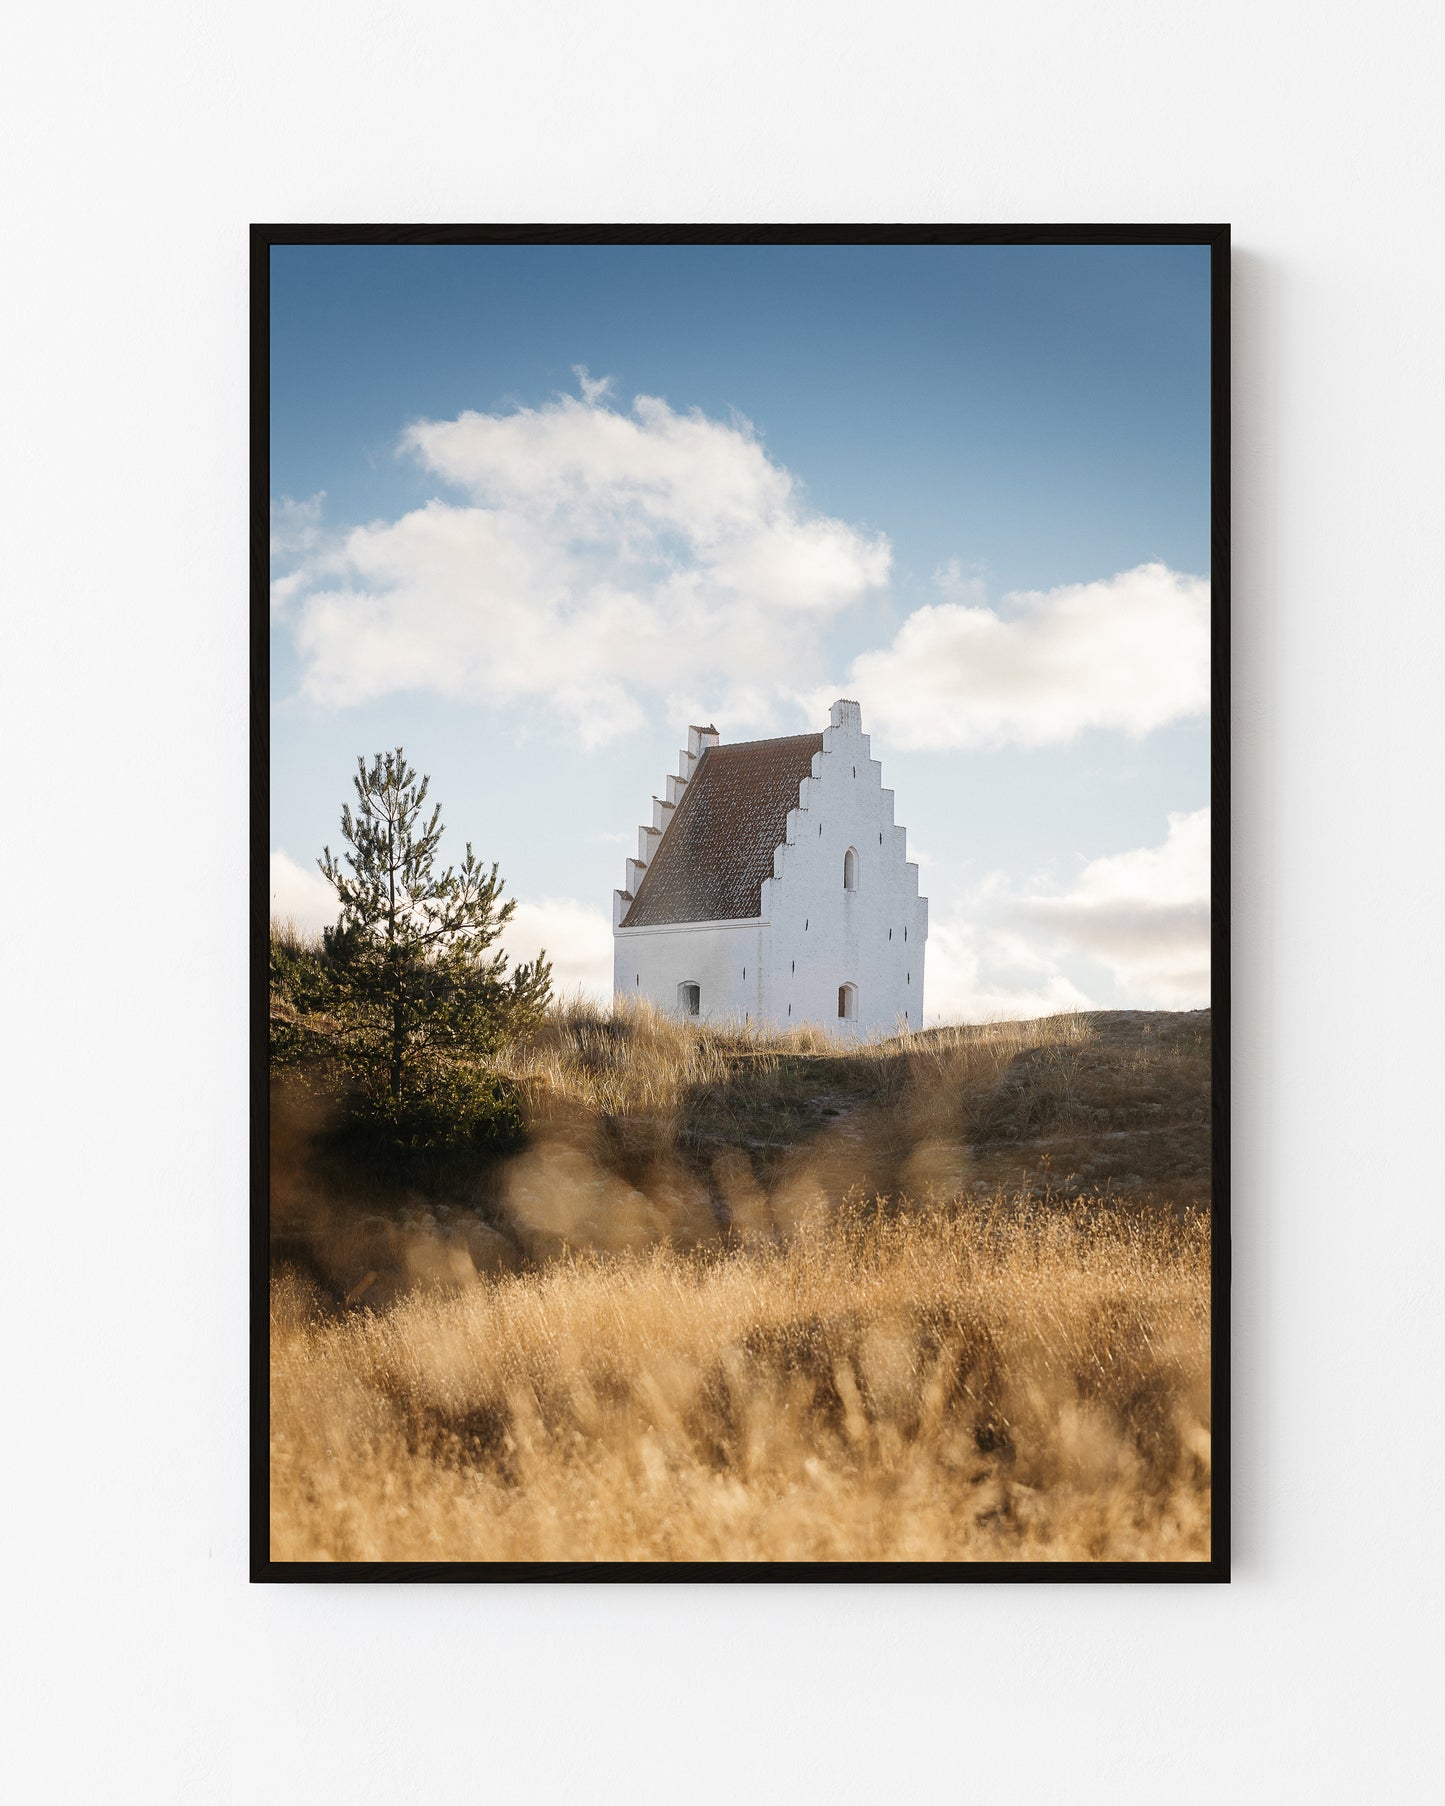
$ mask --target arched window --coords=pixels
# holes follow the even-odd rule
[[[858,856],[855,848],[850,847],[845,853],[843,879],[843,886],[846,891],[855,891],[858,886]]]
[[[679,1013],[685,1016],[696,1017],[700,1015],[700,987],[697,982],[685,981],[678,985],[677,1000]]]
[[[852,1020],[856,1017],[857,991],[854,985],[846,983],[839,986],[838,993],[838,1015],[840,1019]]]

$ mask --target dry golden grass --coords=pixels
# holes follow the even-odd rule
[[[1195,1560],[1209,1555],[1208,1017],[1125,1014],[955,1028],[847,1046],[807,1029],[779,1036],[572,1003],[506,1059],[530,1123],[527,1149],[394,1197],[316,1165],[308,1152],[322,1103],[305,1092],[273,1111],[272,1543],[275,1560]]]
[[[879,1035],[841,1043],[812,1025],[774,1033],[740,1024],[689,1022],[644,1003],[621,1002],[609,1010],[579,998],[555,1008],[539,1033],[508,1051],[503,1067],[529,1090],[537,1108],[647,1118],[676,1114],[703,1091],[731,1088],[743,1093],[743,1103],[773,1096],[784,1063],[807,1059],[830,1065],[841,1082],[853,1084],[875,1101],[892,1103],[910,1089],[931,1093],[997,1078],[1020,1052],[1039,1048],[1062,1049],[1076,1046],[1090,1037],[1089,1018],[1074,1013],[1035,1021],[942,1027],[904,1038]]]
[[[999,1196],[988,1203],[916,1210],[858,1203],[809,1214],[789,1234],[682,1252],[659,1242],[644,1254],[572,1254],[525,1273],[408,1293],[384,1312],[325,1313],[308,1281],[281,1275],[272,1296],[272,1549],[275,1560],[1201,1560],[1209,1555],[1208,1216],[1170,1217]]]
[[[792,1217],[798,1193],[940,1196],[1046,1187],[1072,1196],[1104,1191],[1176,1206],[1207,1205],[1209,1194],[1209,1014],[1122,1013],[938,1028],[910,1036],[841,1044],[811,1028],[780,1034],[688,1024],[643,1006],[608,1013],[581,1003],[555,1012],[541,1033],[509,1055],[508,1071],[521,1087],[538,1141],[562,1146],[647,1194],[665,1194],[672,1233],[679,1227],[679,1199],[701,1189],[728,1220],[756,1212],[750,1189]],[[596,1225],[563,1240],[596,1242]]]

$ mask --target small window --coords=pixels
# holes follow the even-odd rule
[[[911,972],[907,974],[907,983],[911,986]]]
[[[796,969],[796,963],[795,959],[791,961],[791,970],[795,975]]]
[[[683,1016],[696,1017],[700,1015],[700,986],[697,982],[686,981],[678,985],[678,1009]]]
[[[880,830],[879,837],[879,845],[881,846],[883,843],[883,834]]]
[[[788,1017],[791,1017],[792,1011],[790,1002],[787,1007],[787,1011]]]
[[[888,931],[888,939],[891,944],[893,937],[893,931],[891,927]]]
[[[820,837],[821,837],[823,829],[821,822],[820,821],[818,828],[818,832]]]
[[[858,884],[858,856],[856,850],[851,847],[845,853],[844,863],[843,886],[846,891],[856,891]]]
[[[640,974],[635,974],[635,987],[640,987]]]
[[[854,779],[856,779],[857,773],[856,764],[852,768],[852,775]]]
[[[903,936],[905,943],[907,942],[908,938],[908,930],[905,925]]]
[[[809,927],[809,918],[805,918],[805,932],[807,932]]]
[[[745,982],[747,975],[747,969],[745,965],[742,969],[742,977]]]
[[[857,994],[855,986],[846,983],[838,987],[838,1015],[840,1019],[853,1020],[856,1015],[856,1004]]]

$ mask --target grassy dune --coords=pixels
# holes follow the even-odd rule
[[[578,1008],[561,1011],[510,1064],[527,1100],[531,1144],[520,1155],[401,1199],[341,1195],[307,1165],[305,1116],[282,1111],[274,1192],[280,1251],[272,1298],[272,1546],[275,1559],[512,1560],[1195,1559],[1209,1554],[1207,1017],[1072,1018],[951,1031],[842,1051],[805,1035],[766,1039]]]

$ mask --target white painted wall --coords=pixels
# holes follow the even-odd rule
[[[894,823],[894,794],[885,788],[855,701],[835,702],[828,727],[774,857],[774,876],[762,885],[758,920],[622,928],[625,894],[614,894],[614,994],[674,1010],[684,981],[700,985],[700,1018],[711,1021],[763,1022],[778,1028],[809,1023],[846,1037],[909,1031],[922,1024],[927,901],[918,895],[918,867],[906,859],[906,830]],[[839,987],[856,988],[856,1015],[839,1019]],[[851,848],[857,855],[857,888],[844,888],[845,857]],[[641,858],[627,861],[628,890],[641,881]],[[682,758],[683,767],[701,751],[695,734]]]
[[[700,985],[700,1019],[716,1023],[754,1021],[762,1015],[768,927],[758,920],[656,926],[614,930],[614,993],[618,1000],[643,999],[669,1011],[677,1007],[678,985],[691,981]]]
[[[881,764],[872,758],[857,702],[834,703],[822,750],[813,760],[813,775],[800,786],[799,808],[789,814],[786,839],[775,856],[774,877],[763,886],[762,908],[772,927],[772,957],[762,1012],[774,1024],[815,1023],[843,1036],[903,1031],[921,1026],[928,902],[918,894],[918,867],[906,860],[906,830],[894,822],[894,793],[881,785]],[[838,990],[846,983],[857,987],[857,1015],[851,1022],[838,1019]],[[851,847],[858,855],[857,889],[844,889],[845,856]]]

